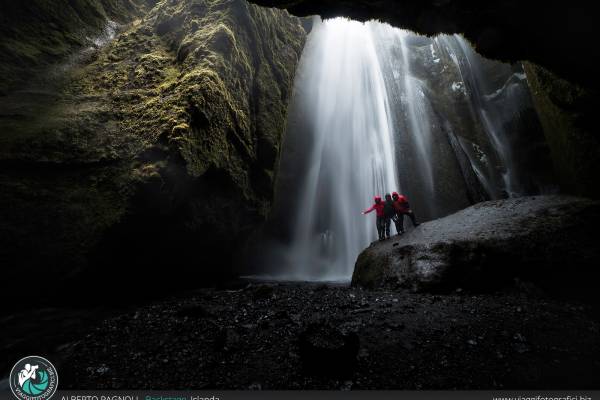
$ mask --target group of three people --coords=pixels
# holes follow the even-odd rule
[[[410,208],[408,201],[404,195],[394,192],[390,195],[389,193],[385,195],[385,201],[383,201],[380,196],[374,196],[374,204],[369,208],[363,211],[363,215],[376,210],[376,224],[378,235],[380,241],[390,237],[390,232],[391,220],[395,225],[397,234],[404,234],[404,215],[408,215],[412,222],[413,226],[418,226],[414,212]]]

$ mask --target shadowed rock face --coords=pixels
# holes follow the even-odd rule
[[[56,80],[36,79],[0,96],[0,165],[0,261],[11,279],[16,279],[18,270],[27,269],[53,282],[89,274],[87,282],[117,281],[124,284],[152,279],[167,283],[198,285],[212,277],[230,275],[233,256],[248,234],[263,220],[270,207],[275,172],[294,73],[306,35],[298,19],[281,10],[265,9],[241,0],[170,0],[128,16],[135,21],[116,27],[115,36],[92,48],[85,48],[66,59],[56,56],[56,64],[49,68]],[[25,15],[31,11],[26,6],[19,11]],[[177,271],[166,271],[173,264]]]
[[[589,90],[559,78],[544,68],[530,63],[524,63],[533,101],[543,128],[544,134],[550,151],[557,177],[563,191],[567,193],[574,193],[594,198],[600,198],[600,186],[598,182],[598,171],[600,171],[600,138],[597,133],[597,109],[598,97],[596,91]]]
[[[586,293],[597,281],[598,273],[596,267],[600,254],[597,245],[597,227],[600,220],[600,204],[590,200],[560,196],[536,196],[479,203],[447,217],[425,223],[404,235],[379,243],[374,243],[359,255],[351,284],[373,288],[380,287],[405,288],[418,291],[446,291],[460,288],[481,291],[499,288],[511,282],[516,277],[536,284],[555,293],[572,294],[577,290],[584,297],[591,298],[591,292]]]
[[[143,14],[156,3],[156,0],[96,0],[51,2],[42,0],[32,0],[25,2],[16,2],[6,1],[0,5],[0,74],[3,78],[0,82],[0,94],[23,84],[57,62],[83,47],[90,46],[97,46],[106,32],[107,20],[119,23],[127,23]]]

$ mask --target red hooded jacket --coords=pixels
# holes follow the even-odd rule
[[[410,206],[408,202],[408,201],[404,195],[400,195],[394,191],[393,195],[398,197],[398,199],[394,201],[394,207],[398,213],[405,213],[410,211]]]
[[[363,211],[364,214],[371,213],[374,209],[376,212],[376,216],[379,217],[384,217],[384,206],[385,202],[381,201],[381,197],[377,196],[374,199],[375,203],[369,208]]]

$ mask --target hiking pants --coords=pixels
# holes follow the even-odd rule
[[[404,231],[403,222],[404,224],[404,215],[408,215],[412,222],[413,226],[417,226],[416,217],[413,211],[411,210],[407,210],[409,211],[402,212],[398,212],[395,221],[397,232],[399,233]]]
[[[391,222],[391,218],[385,217],[384,218],[384,223],[385,237],[389,238],[390,236],[390,230]]]
[[[378,238],[381,240],[385,238],[385,217],[381,217],[377,216],[376,219],[376,225],[378,234]],[[388,226],[389,228],[389,223]]]

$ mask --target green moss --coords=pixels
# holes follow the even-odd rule
[[[0,128],[10,127],[10,132],[1,138],[0,160],[12,160],[39,168],[42,161],[50,166],[48,176],[30,174],[20,190],[15,185],[23,178],[16,173],[3,176],[0,202],[10,209],[9,204],[20,203],[14,210],[16,217],[0,214],[7,231],[19,230],[18,220],[25,220],[14,248],[31,248],[26,232],[34,229],[39,213],[30,209],[43,208],[51,201],[57,209],[48,215],[48,229],[38,237],[50,254],[56,245],[55,261],[64,250],[74,256],[64,264],[84,265],[87,253],[117,226],[125,230],[137,228],[123,225],[158,219],[153,235],[161,238],[161,222],[185,237],[185,242],[204,243],[209,248],[244,239],[267,216],[272,198],[274,169],[284,131],[287,108],[295,70],[306,35],[298,20],[283,11],[263,9],[240,0],[172,0],[160,2],[144,16],[122,27],[117,37],[102,48],[89,52],[60,72],[61,80],[51,86],[39,86],[53,94],[43,99],[38,96],[15,95],[10,99],[27,110],[27,118],[0,121]],[[276,151],[267,161],[258,151],[257,143],[265,143],[265,137]],[[52,238],[54,229],[65,229],[69,236],[55,235],[65,242],[59,245]],[[30,52],[41,51],[24,40],[21,44]],[[61,54],[73,46],[51,45]],[[90,13],[90,18],[100,18],[105,7]],[[38,197],[40,190],[48,191],[48,197]],[[78,8],[86,2],[82,0],[72,6]],[[176,252],[186,251],[175,244]],[[70,170],[86,172],[72,175]],[[32,200],[18,200],[33,195]],[[72,39],[51,39],[65,42]]]
[[[385,277],[385,266],[388,262],[387,257],[384,257],[376,252],[374,248],[368,248],[359,254],[357,259],[352,278],[352,286],[360,286],[368,288],[375,288],[381,286]]]
[[[598,182],[598,172],[600,168],[600,144],[595,133],[596,123],[592,118],[594,114],[594,108],[596,93],[577,86],[556,76],[544,68],[531,63],[523,63],[531,90],[532,97],[546,136],[555,170],[563,190],[568,193],[587,196],[595,198],[600,197],[600,186]]]
[[[98,36],[106,26],[107,19],[122,23],[126,23],[147,9],[151,4],[141,0],[83,0],[71,1],[58,5],[55,1],[43,0],[30,0],[25,2],[5,2],[0,13],[0,72],[6,79],[0,80],[0,92],[8,91],[25,83],[34,75],[48,69],[48,67],[91,43],[90,39]]]

